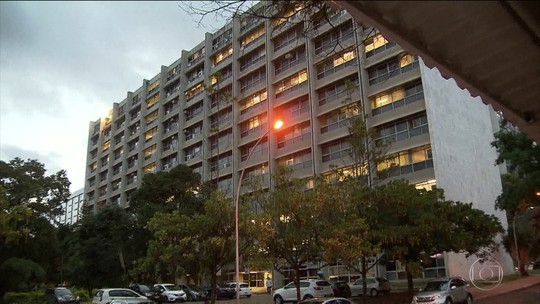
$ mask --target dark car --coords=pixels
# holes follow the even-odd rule
[[[146,285],[140,284],[130,284],[128,288],[136,292],[141,295],[148,297],[147,294],[149,294],[151,291],[150,287]]]
[[[202,287],[195,285],[189,284],[185,285],[183,284],[179,284],[178,287],[179,287],[186,293],[187,297],[187,301],[203,301],[207,299],[208,299],[207,294],[207,293]]]
[[[219,285],[217,286],[216,287],[216,291],[217,299],[233,299],[236,297],[236,293],[235,288]],[[208,298],[210,298],[212,294],[211,286],[208,286],[205,288]]]
[[[154,286],[151,288],[149,288],[149,290],[143,294],[146,297],[153,302],[158,303],[169,303],[168,298],[159,287]]]
[[[58,287],[56,288],[52,288],[46,289],[44,297],[44,302],[47,304],[80,304],[80,300],[79,297],[74,295],[68,288],[62,287]]]
[[[351,290],[349,285],[344,281],[329,281],[332,286],[332,288],[336,297],[343,297],[348,298],[346,297],[351,297]]]

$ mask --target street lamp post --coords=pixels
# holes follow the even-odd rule
[[[236,288],[236,303],[239,304],[240,300],[239,289],[240,278],[239,265],[239,202],[241,187],[242,182],[245,170],[247,166],[248,162],[256,147],[261,141],[264,137],[268,135],[272,129],[270,127],[256,142],[251,148],[242,168],[239,179],[237,189],[235,201],[235,256],[236,254],[235,261]],[[277,120],[273,127],[276,130],[282,127],[283,123],[281,120]]]

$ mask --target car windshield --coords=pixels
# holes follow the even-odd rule
[[[168,290],[173,291],[179,291],[183,290],[178,286],[174,285],[167,285],[165,286]]]
[[[70,295],[73,293],[68,289],[57,289],[56,293],[58,297],[59,296],[63,296]]]
[[[424,291],[443,291],[447,289],[447,281],[435,281],[431,282],[428,282],[426,286],[423,290]]]
[[[332,285],[328,282],[326,281],[317,281],[316,284],[318,286],[330,286]]]

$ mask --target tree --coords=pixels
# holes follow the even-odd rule
[[[404,264],[406,269],[409,292],[413,289],[413,276],[418,275],[423,268],[422,261],[427,261],[432,255],[446,251],[462,252],[468,255],[476,254],[482,256],[489,254],[490,250],[496,245],[495,237],[504,231],[496,216],[487,214],[480,210],[473,208],[471,203],[463,203],[444,200],[444,192],[440,189],[429,191],[422,189],[417,189],[403,180],[398,180],[375,188],[372,199],[374,211],[378,214],[377,223],[378,229],[371,231],[379,239],[388,259],[398,260]]]
[[[316,191],[305,191],[307,181],[290,177],[291,170],[283,167],[278,167],[273,177],[275,187],[274,191],[268,193],[268,199],[259,199],[261,213],[254,215],[254,221],[258,231],[257,253],[271,257],[274,269],[295,282],[297,287],[297,297],[300,301],[299,283],[301,274],[300,267],[308,262],[319,260],[322,256],[322,250],[320,239],[324,226],[324,210],[328,207],[323,200],[316,200]],[[285,268],[293,269],[293,274],[289,275],[284,272]]]
[[[94,288],[105,286],[127,285],[127,265],[131,264],[135,257],[128,254],[132,244],[140,241],[135,238],[133,227],[133,221],[123,208],[116,206],[106,206],[97,213],[85,216],[81,221],[80,226],[75,230],[77,235],[75,250],[68,259],[67,265],[74,267],[67,275],[73,283],[86,287],[89,292]]]
[[[525,217],[523,213],[527,212],[528,208],[538,208],[540,204],[540,162],[540,147],[523,133],[503,119],[500,123],[500,129],[495,135],[495,140],[491,143],[498,153],[495,165],[506,164],[509,173],[502,175],[503,192],[497,197],[495,205],[496,209],[505,210],[509,216],[509,223],[517,223],[517,225],[511,225],[506,238],[507,249],[513,248],[519,257],[520,264],[518,268],[522,275],[528,275],[525,266],[528,259],[539,257],[540,247],[538,240],[540,234],[540,212],[534,212],[533,216],[529,218]],[[516,248],[510,244],[517,244],[522,248]],[[530,220],[523,225],[525,218]],[[515,235],[518,240],[514,240]]]
[[[69,198],[69,187],[70,183],[63,170],[47,176],[45,166],[36,160],[30,160],[24,161],[18,157],[8,162],[0,161],[0,264],[14,257],[28,261],[27,265],[34,263],[38,265],[40,269],[45,271],[44,279],[52,279],[54,275],[54,264],[59,244],[56,237],[56,229],[52,224],[56,216],[63,212],[61,204]],[[32,286],[31,282],[19,282],[25,286]],[[23,265],[18,262],[11,265]],[[35,276],[36,279],[42,276]]]
[[[170,266],[175,275],[189,275],[196,278],[202,272],[210,275],[212,294],[212,304],[216,301],[216,288],[218,280],[218,274],[223,267],[234,261],[235,254],[234,247],[235,225],[234,214],[235,210],[230,198],[226,197],[222,191],[216,189],[203,203],[204,208],[202,212],[191,215],[183,214],[177,210],[170,213],[159,213],[147,224],[154,237],[150,243],[147,257],[141,263],[151,268],[154,260]],[[248,219],[247,209],[242,207],[241,218]],[[239,227],[242,233],[246,227],[245,221]]]

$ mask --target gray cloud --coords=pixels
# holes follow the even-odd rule
[[[0,150],[1,160],[8,162],[13,159],[17,157],[25,160],[32,159],[44,164],[49,174],[55,173],[61,170],[65,170],[62,166],[61,162],[62,156],[57,153],[47,153],[43,154],[38,151],[34,150],[29,150],[23,149],[19,147],[10,145],[1,145]]]

